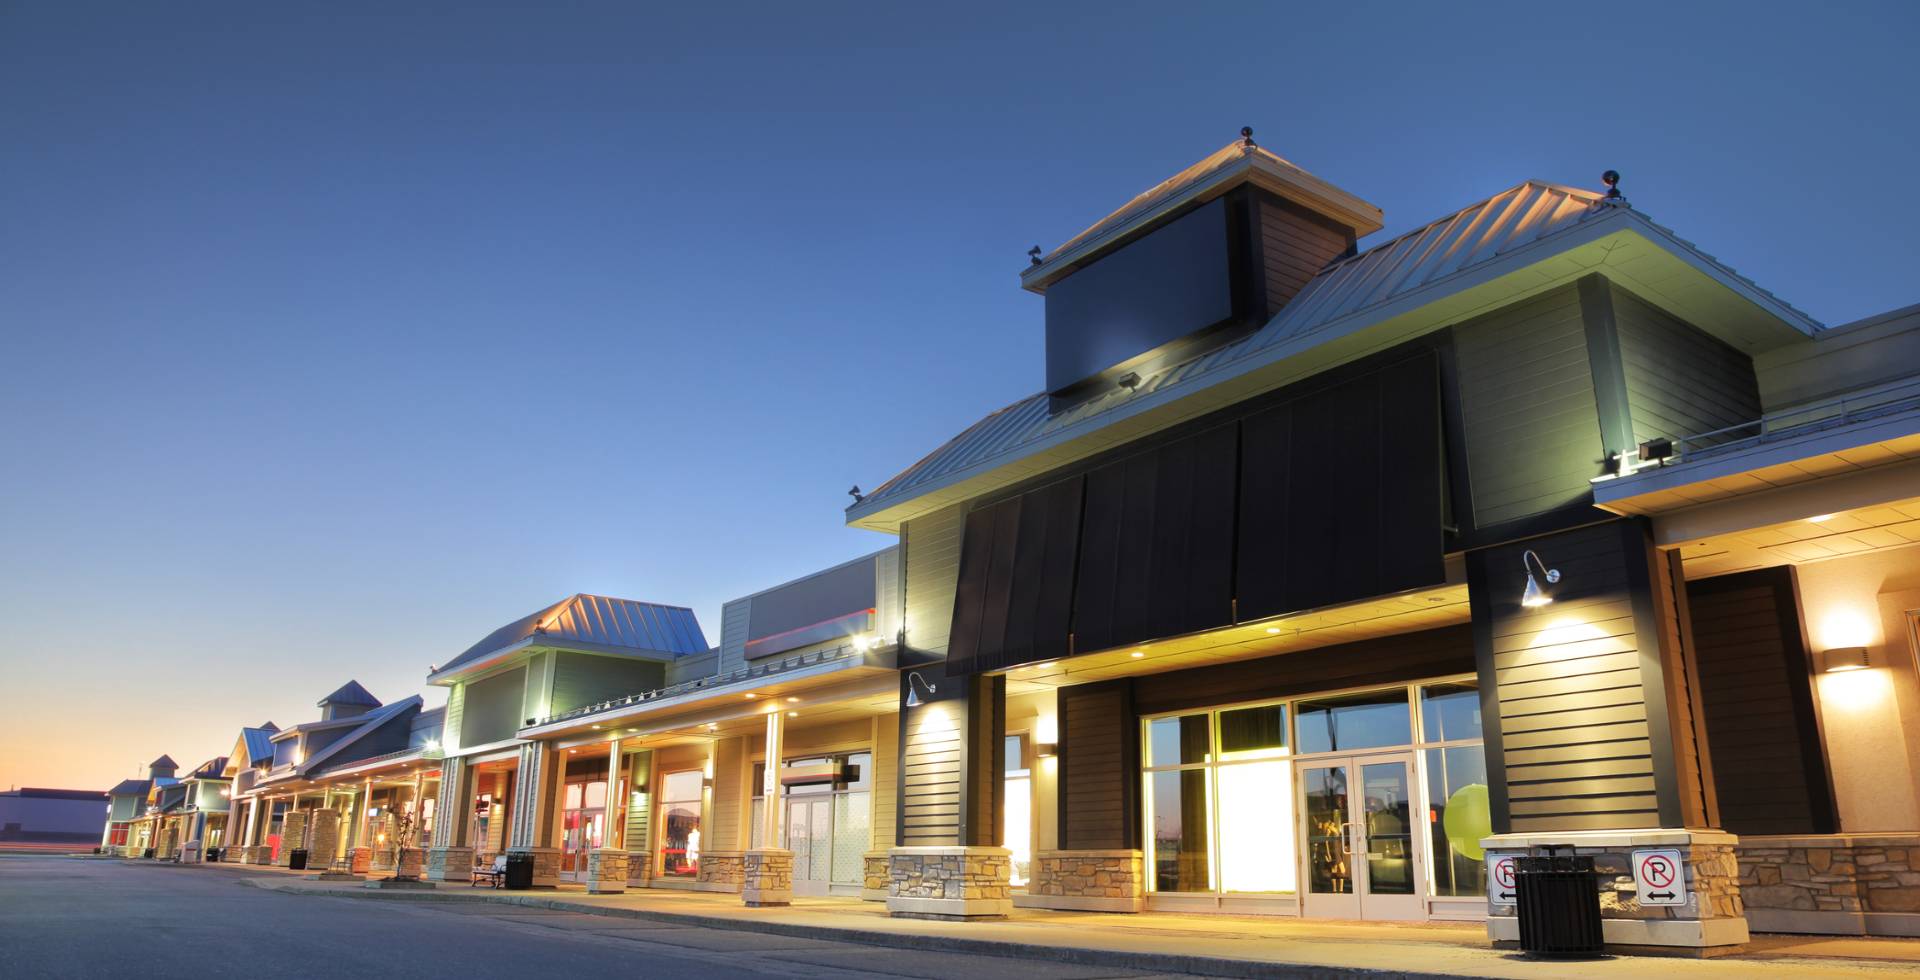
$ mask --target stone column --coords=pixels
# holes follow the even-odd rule
[[[624,794],[622,739],[616,737],[610,740],[605,811],[603,816],[604,830],[602,845],[589,855],[587,889],[590,894],[625,892],[629,874],[628,859],[624,844],[624,811],[622,805]]]
[[[1738,893],[1737,839],[1715,828],[1718,822],[1678,555],[1655,550],[1645,521],[1620,520],[1472,552],[1466,561],[1481,699],[1492,835],[1482,841],[1488,860],[1557,852],[1594,857],[1600,880],[1604,936],[1610,947],[1736,947],[1749,937]],[[1666,848],[1678,850],[1686,887],[1682,905],[1638,904],[1633,874],[1637,853]],[[1518,943],[1513,894],[1497,890],[1489,899],[1488,933],[1498,946]]]
[[[766,715],[762,795],[762,847],[748,849],[742,858],[742,894],[744,903],[749,907],[782,906],[792,904],[792,850],[779,847],[783,812],[780,775],[783,752],[785,714],[778,708],[777,703]]]
[[[531,856],[533,864],[532,886],[544,888],[557,887],[560,882],[561,851],[556,844],[560,829],[555,815],[559,794],[564,791],[565,757],[542,742],[530,742],[521,746],[514,793],[514,815],[509,853],[523,853]]]
[[[304,849],[308,816],[306,812],[291,808],[283,820],[279,853],[274,859],[275,866],[285,868],[290,866],[292,852],[296,849]]]
[[[897,844],[889,852],[887,909],[892,916],[959,920],[1003,918],[1010,912],[1010,852],[999,846],[1004,796],[1005,681],[1003,677],[925,678],[911,671],[901,674],[900,701],[903,718],[899,767],[908,795],[898,817]],[[915,774],[917,760],[958,753],[958,770]],[[953,799],[957,807],[915,800]]]
[[[314,811],[309,820],[309,836],[310,866],[320,870],[328,870],[339,855],[339,811],[327,806],[322,806]]]
[[[427,851],[425,877],[432,881],[466,881],[471,880],[473,853],[467,841],[467,822],[465,818],[472,805],[472,788],[474,773],[464,757],[443,759],[440,792],[436,805],[432,847]],[[423,809],[423,800],[415,799],[414,818],[418,819]]]

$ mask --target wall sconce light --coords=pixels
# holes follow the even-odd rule
[[[1640,462],[1644,464],[1651,463],[1664,464],[1675,455],[1675,445],[1671,439],[1662,437],[1650,439],[1639,444],[1636,454]]]
[[[936,686],[918,675],[917,671],[910,671],[908,675],[909,685],[909,692],[904,705],[909,708],[918,707],[923,704],[914,685],[916,681],[921,685],[925,687],[929,696],[934,695],[937,691]]]
[[[1866,669],[1872,666],[1868,648],[1863,646],[1830,649],[1823,651],[1821,655],[1824,672],[1832,673]]]
[[[1549,604],[1553,601],[1542,589],[1533,572],[1534,565],[1538,565],[1548,584],[1559,583],[1562,574],[1556,569],[1548,569],[1544,562],[1531,548],[1523,552],[1523,568],[1526,572],[1527,578],[1520,604],[1524,607],[1535,608]]]
[[[1052,758],[1056,756],[1058,747],[1056,742],[1035,742],[1035,749],[1038,758]]]

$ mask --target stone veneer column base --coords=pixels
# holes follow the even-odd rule
[[[889,853],[889,888],[886,903],[890,916],[960,921],[1004,918],[1011,912],[1010,887],[1010,853],[1006,848],[986,846],[917,846],[892,848]]]
[[[744,881],[744,854],[739,851],[707,851],[700,854],[697,880],[695,890],[734,893],[740,892]]]
[[[747,907],[788,906],[792,900],[792,851],[784,849],[762,848],[745,851],[743,857],[742,897]]]
[[[350,872],[357,874],[366,874],[372,869],[372,848],[363,846],[351,849],[348,858]]]
[[[613,894],[622,893],[627,889],[628,869],[628,853],[623,849],[600,848],[591,852],[588,861],[586,888],[589,894]]]
[[[1029,908],[1136,913],[1144,910],[1143,851],[1128,849],[1107,850],[1046,850],[1035,853],[1027,894],[1013,898],[1015,906]]]
[[[427,850],[425,879],[431,881],[445,881],[466,882],[471,881],[473,864],[473,849],[465,847],[434,847]]]
[[[293,811],[284,816],[279,854],[272,860],[275,866],[286,868],[290,866],[292,852],[297,849],[306,849],[305,834],[307,827],[307,814],[301,811]],[[313,857],[309,854],[310,864]]]
[[[630,887],[647,887],[651,876],[651,854],[644,851],[634,851],[628,850],[628,873],[627,882]]]
[[[507,854],[531,854],[533,862],[531,886],[537,888],[557,888],[560,884],[562,849],[549,847],[510,847]]]
[[[863,901],[875,901],[884,902],[888,896],[890,876],[890,865],[889,854],[886,850],[866,852],[863,856],[863,885],[860,896]]]
[[[1696,955],[1719,955],[1736,951],[1750,939],[1740,895],[1739,868],[1735,856],[1736,836],[1717,830],[1649,830],[1542,832],[1497,835],[1481,841],[1489,861],[1501,855],[1546,855],[1548,845],[1561,848],[1558,853],[1593,857],[1599,881],[1603,936],[1610,950],[1618,952],[1649,951],[1690,952]],[[1633,851],[1650,848],[1679,848],[1685,860],[1688,902],[1681,906],[1641,906],[1637,901],[1631,864]],[[1514,906],[1489,903],[1488,935],[1499,948],[1518,944],[1518,922]]]

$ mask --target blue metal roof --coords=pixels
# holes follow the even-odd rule
[[[1809,334],[1820,328],[1814,321],[1640,213],[1624,207],[1602,207],[1600,194],[1531,180],[1329,266],[1319,272],[1271,321],[1245,338],[1147,376],[1131,391],[1117,387],[1056,413],[1046,392],[1034,394],[981,420],[847,509],[850,522],[944,486],[986,472],[1056,443],[1092,432],[1126,415],[1175,400],[1266,363],[1277,361],[1378,317],[1433,302],[1477,282],[1499,258],[1613,216],[1665,240],[1772,307],[1777,316]]]
[[[588,594],[577,594],[497,629],[436,671],[435,676],[447,674],[506,649],[538,640],[538,644],[564,647],[573,644],[604,650],[670,655],[674,657],[704,654],[711,650],[692,609]]]
[[[270,739],[279,730],[275,727],[266,726],[258,728],[243,728],[243,737],[250,764],[256,765],[273,757],[274,749]]]
[[[151,788],[151,781],[146,779],[128,779],[121,782],[108,791],[109,795],[117,796],[134,795],[144,797]]]
[[[351,680],[317,702],[317,706],[340,705],[379,707],[382,703],[355,680]]]

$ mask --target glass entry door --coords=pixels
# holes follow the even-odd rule
[[[566,787],[562,813],[563,833],[562,875],[574,880],[585,880],[590,853],[603,845],[607,783],[603,780],[570,782]]]
[[[1425,914],[1418,836],[1414,833],[1413,762],[1410,753],[1301,761],[1296,770],[1301,796],[1305,873],[1302,891],[1304,915],[1326,918],[1424,920]]]
[[[832,878],[833,827],[831,796],[788,797],[786,827],[788,846],[793,855],[792,884],[794,893],[800,895],[828,895]]]

